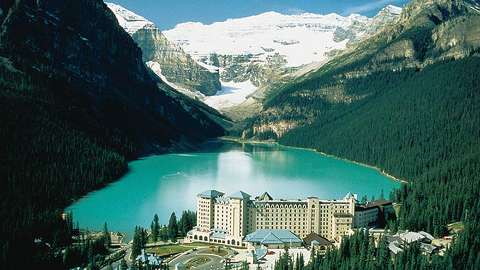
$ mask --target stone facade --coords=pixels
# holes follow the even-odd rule
[[[316,197],[310,197],[306,199],[287,200],[283,199],[273,199],[267,192],[253,200],[250,195],[240,191],[228,196],[219,191],[211,190],[197,195],[197,227],[187,235],[187,241],[203,241],[240,246],[244,245],[243,238],[248,234],[260,229],[286,229],[303,238],[313,232],[331,241],[339,242],[342,236],[352,233],[353,218],[355,214],[356,197],[352,194],[348,194],[341,200],[321,200]]]

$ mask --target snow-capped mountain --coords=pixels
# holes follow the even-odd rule
[[[106,4],[114,13],[119,23],[132,37],[132,38],[142,50],[143,59],[147,66],[165,82],[180,91],[190,96],[201,98],[205,95],[213,95],[221,89],[218,70],[210,69],[198,63],[179,46],[168,40],[163,34],[154,24],[143,17],[128,10],[119,5],[111,3]]]
[[[275,12],[268,12],[253,16],[228,20],[207,25],[196,22],[181,23],[173,29],[162,32],[150,21],[116,4],[108,3],[108,7],[113,11],[119,23],[133,38],[142,49],[144,60],[153,71],[166,82],[185,93],[196,92],[195,97],[199,98],[211,106],[220,109],[237,105],[245,100],[256,88],[269,85],[279,80],[284,76],[304,65],[325,62],[352,43],[377,32],[382,26],[396,19],[399,15],[401,8],[390,6],[385,7],[377,16],[370,18],[356,14],[341,16],[335,13],[324,15],[309,13],[295,15],[287,15]],[[219,76],[223,82],[223,87],[220,91]],[[211,95],[217,93],[217,96],[205,97],[201,94]]]
[[[254,92],[256,87],[262,88],[284,79],[286,75],[294,75],[293,71],[301,73],[310,66],[317,67],[331,58],[350,44],[374,34],[382,27],[398,18],[402,8],[387,6],[374,17],[370,18],[356,14],[348,16],[342,16],[333,13],[326,15],[307,13],[296,15],[287,15],[275,12],[268,12],[253,16],[228,20],[207,25],[197,22],[190,22],[179,24],[173,29],[163,32],[167,38],[180,46],[196,60],[205,64],[219,68],[224,87],[227,83],[234,84],[235,91],[220,91],[218,96],[211,97],[206,99],[207,104],[219,109],[235,106],[249,98],[247,93]],[[240,89],[246,85],[250,86],[243,91]],[[242,96],[233,98],[236,94]]]
[[[119,24],[127,32],[131,35],[138,31],[139,29],[146,28],[155,28],[154,24],[143,17],[132,12],[119,5],[112,3],[106,3],[109,9],[113,12],[116,17]]]
[[[314,62],[324,61],[329,58],[329,51],[344,49],[349,41],[363,37],[367,32],[373,19],[356,14],[348,16],[341,16],[334,13],[326,15],[307,13],[296,15],[286,15],[275,12],[267,12],[259,15],[228,20],[207,25],[197,22],[191,22],[179,24],[173,29],[164,32],[168,39],[176,42],[188,53],[198,60],[213,53],[221,55],[255,55],[257,61],[263,61],[269,56],[279,54],[285,58],[287,66],[295,67]],[[389,6],[383,10],[395,17],[401,8]]]

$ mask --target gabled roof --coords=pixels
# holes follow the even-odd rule
[[[426,238],[425,236],[419,233],[415,232],[403,232],[405,233],[400,233],[399,236],[402,240],[408,243],[411,243],[422,240]]]
[[[216,190],[208,190],[201,193],[197,194],[198,197],[207,198],[214,198],[225,195],[221,192]]]
[[[266,192],[265,192],[256,199],[259,201],[268,201],[273,200],[273,197],[271,196]]]
[[[310,246],[313,242],[317,242],[317,244],[322,246],[329,245],[333,245],[329,240],[316,233],[312,232],[310,234],[306,236],[303,240],[307,246]]]
[[[354,207],[357,208],[354,210],[358,211],[362,211],[371,209],[375,208],[384,207],[390,205],[392,205],[392,201],[386,200],[377,200],[369,202],[368,202],[364,204],[358,204]]]
[[[250,234],[245,237],[245,241],[263,244],[280,244],[287,243],[285,244],[292,243],[302,243],[303,241],[298,237],[290,231],[285,229],[259,229],[254,232]]]
[[[271,232],[270,232],[262,239],[261,243],[264,244],[282,244],[283,242],[283,241],[279,239],[276,235]]]
[[[434,240],[434,237],[430,234],[424,231],[419,231],[418,233],[422,235],[431,241]]]
[[[242,191],[238,191],[234,193],[229,196],[229,198],[242,199],[248,199],[252,196]]]

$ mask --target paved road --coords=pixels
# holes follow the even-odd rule
[[[170,269],[174,269],[176,264],[180,262],[185,264],[192,259],[198,256],[206,256],[211,260],[207,263],[194,268],[194,269],[209,270],[222,270],[225,268],[224,263],[224,257],[217,255],[212,254],[204,253],[208,248],[199,248],[198,250],[192,251],[187,252],[174,259],[168,264]],[[229,250],[228,256],[234,253],[230,250]]]

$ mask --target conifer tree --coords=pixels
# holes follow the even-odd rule
[[[176,241],[177,233],[178,235],[178,230],[177,219],[175,213],[173,212],[170,217],[168,227],[168,238],[172,241]]]

